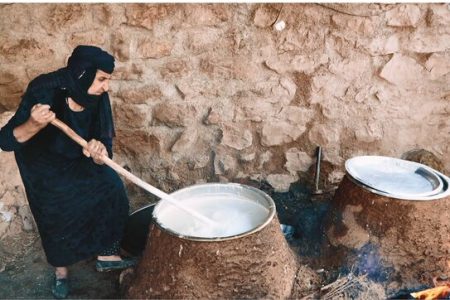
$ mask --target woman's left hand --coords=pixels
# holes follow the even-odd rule
[[[103,160],[101,159],[104,155],[108,157],[108,153],[105,146],[99,141],[98,141],[94,139],[90,140],[85,148],[83,148],[83,154],[88,157],[92,157],[93,161],[97,164],[101,165],[104,164]]]

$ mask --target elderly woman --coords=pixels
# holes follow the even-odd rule
[[[55,267],[55,279],[52,291],[55,298],[65,298],[68,294],[68,266],[77,262],[97,255],[96,267],[99,272],[127,268],[136,263],[130,259],[123,259],[119,256],[120,244],[129,208],[128,200],[123,184],[117,174],[110,168],[102,164],[100,157],[104,155],[112,156],[112,141],[115,134],[108,94],[109,83],[114,67],[114,58],[100,48],[91,46],[78,46],[73,52],[66,67],[51,73],[41,75],[31,81],[14,116],[0,131],[0,148],[6,151],[14,151],[19,170],[24,184],[29,204],[37,225],[48,262]],[[72,129],[89,142],[84,150],[49,123],[56,117],[69,125]]]

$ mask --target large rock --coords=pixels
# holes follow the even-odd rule
[[[374,120],[370,120],[365,124],[360,123],[355,131],[355,134],[356,140],[366,143],[371,143],[373,142],[382,140],[383,136],[383,127],[381,123],[377,122]]]
[[[258,27],[263,27],[261,28],[272,26],[270,25],[274,24],[277,19],[277,17],[282,6],[276,7],[275,5],[271,4],[261,4],[261,6],[255,11],[253,20],[254,24]]]
[[[11,4],[7,5],[2,5],[1,9],[0,27],[5,31],[11,31],[15,30],[20,31],[25,31],[33,26],[37,26],[33,21],[33,16],[36,12],[35,5],[29,5],[29,6],[21,4]]]
[[[438,3],[434,4],[430,4],[429,7],[427,18],[427,22],[429,26],[438,27],[445,27],[450,25],[450,11],[448,7],[448,3]]]
[[[378,37],[372,40],[372,41],[368,48],[372,55],[385,55],[394,53],[399,52],[400,48],[400,40],[398,34],[394,34],[386,38],[384,37]]]
[[[186,100],[190,100],[198,96],[209,97],[214,97],[212,98],[220,97],[218,82],[211,80],[206,80],[205,78],[187,77],[189,78],[184,78],[176,83],[176,88],[180,94],[182,98]]]
[[[93,9],[93,17],[95,23],[99,23],[108,27],[112,28],[123,23],[126,23],[126,19],[124,14],[125,10],[125,6],[114,4],[97,4],[99,5],[94,5]]]
[[[0,149],[0,160],[1,164],[0,181],[0,240],[9,236],[16,236],[23,230],[32,229],[33,225],[29,223],[24,223],[25,218],[31,221],[31,215],[24,207],[28,205],[26,199],[25,193],[22,182],[14,156],[14,152],[4,152]],[[4,126],[10,119],[13,115],[12,111],[4,113],[0,113],[0,128]],[[20,210],[23,214],[18,214]]]
[[[217,125],[226,122],[230,122],[232,121],[234,116],[234,112],[229,105],[222,103],[220,103],[220,104],[211,108],[210,109],[207,116],[203,122],[207,125]]]
[[[120,129],[116,131],[115,147],[114,151],[116,151],[120,154],[122,154],[127,157],[139,157],[143,153],[148,153],[148,155],[154,156],[159,154],[161,150],[161,143],[159,138],[155,134],[149,133],[144,130],[124,130]]]
[[[162,103],[155,106],[153,110],[153,116],[155,120],[169,127],[181,127],[186,126],[193,123],[197,121],[197,109],[195,106],[181,103],[180,104],[174,103]]]
[[[323,149],[323,154],[324,160],[328,161],[335,165],[339,165],[343,163],[343,159],[340,153],[340,147],[338,146],[341,138],[341,127],[338,123],[330,123],[322,124],[318,123],[314,124],[309,132],[308,137],[310,141],[313,145],[320,145]]]
[[[405,48],[410,51],[419,53],[423,53],[444,52],[450,50],[450,32],[439,32],[435,30],[429,29],[423,29],[415,32],[410,35]]]
[[[273,146],[285,144],[294,141],[306,131],[306,125],[311,119],[313,115],[312,111],[308,109],[293,106],[289,106],[282,109],[280,113],[275,117],[263,123],[261,134],[261,144],[264,146]]]
[[[195,4],[191,3],[184,7],[184,16],[183,21],[188,24],[194,26],[216,26],[223,22],[227,21],[232,15],[233,9],[234,9],[230,3],[224,4]]]
[[[367,17],[374,16],[378,16],[391,9],[396,6],[394,4],[378,3],[328,3],[325,5],[327,8],[341,12],[343,15],[352,16]]]
[[[118,31],[113,33],[111,42],[113,54],[118,61],[127,61],[129,60],[131,55],[130,51],[131,43],[131,36],[128,35],[122,31]]]
[[[305,132],[306,128],[305,126],[300,126],[293,125],[285,121],[274,120],[271,122],[267,122],[263,125],[261,133],[261,144],[264,146],[276,146],[281,145],[295,141],[298,138]]]
[[[208,166],[210,162],[210,155],[208,154],[195,153],[192,155],[190,155],[189,159],[188,166],[190,170],[196,170],[204,168]],[[204,181],[203,183],[206,183],[206,179],[200,179]]]
[[[136,57],[139,58],[145,58],[158,59],[166,56],[170,56],[173,47],[173,43],[169,40],[153,39],[145,38],[137,42]]]
[[[237,162],[236,158],[230,155],[222,153],[217,153],[215,157],[214,164],[215,175],[219,175],[228,174],[236,170],[237,166]]]
[[[319,103],[323,102],[326,98],[333,96],[337,98],[341,98],[344,97],[350,85],[342,76],[344,76],[340,74],[336,75],[334,74],[327,73],[314,76],[311,81],[312,94],[311,101],[313,103]]]
[[[47,15],[45,21],[40,19],[40,23],[48,32],[58,32],[71,31],[71,32],[88,29],[89,25],[93,24],[85,21],[91,21],[87,17],[89,14],[89,9],[86,5],[78,4],[60,4],[58,5],[54,5],[48,6]],[[80,20],[85,20],[84,22],[80,22]]]
[[[286,151],[285,156],[286,160],[285,167],[290,173],[294,175],[298,172],[306,172],[309,168],[313,162],[313,159],[305,152],[301,151],[296,148],[291,148]]]
[[[287,106],[283,108],[279,114],[277,114],[277,118],[284,119],[291,123],[295,125],[301,126],[305,126],[312,119],[314,112],[313,110],[305,108],[294,106]]]
[[[32,214],[28,205],[24,205],[20,207],[18,211],[19,216],[22,218],[23,230],[26,231],[32,231],[34,228],[34,220]]]
[[[68,43],[72,49],[79,45],[90,45],[97,46],[103,48],[104,48],[107,38],[109,38],[109,34],[105,32],[99,31],[87,31],[83,32],[78,32],[71,34],[71,35],[68,40]]]
[[[253,97],[245,98],[239,98],[238,106],[236,110],[236,115],[235,119],[239,121],[246,121],[261,122],[275,116],[277,111],[279,110],[279,105],[273,103],[273,99],[269,98]]]
[[[3,112],[5,113],[0,113],[0,128],[1,128],[6,125],[9,120],[13,117],[14,113],[15,112]],[[1,150],[0,152],[1,154]]]
[[[113,21],[114,17],[113,16],[112,9],[110,6],[100,5],[94,5],[93,9],[94,13],[94,18],[100,23],[104,25],[109,26],[113,25]]]
[[[357,34],[363,36],[372,36],[375,32],[375,26],[373,23],[371,18],[361,18],[349,16],[345,14],[333,14],[331,18],[333,25],[337,27],[341,30],[347,33],[346,37],[352,39],[358,38]]]
[[[201,59],[199,66],[201,71],[207,75],[212,78],[236,78],[234,73],[235,69],[241,69],[246,67],[245,64],[241,64],[237,63],[234,59],[229,58],[217,57],[207,58]]]
[[[0,73],[0,85],[7,85],[12,83],[16,81],[17,81],[18,78],[12,73],[10,72],[4,72],[4,71]]]
[[[239,156],[239,161],[242,162],[250,162],[254,160],[255,160],[256,156],[256,154],[255,152],[251,152],[249,153],[240,153]]]
[[[6,59],[8,62],[12,62],[21,63],[28,61],[33,62],[41,60],[46,60],[50,57],[54,58],[54,50],[50,46],[39,41],[34,38],[20,38],[18,39],[12,36],[6,35],[0,33],[0,58]]]
[[[178,139],[171,148],[171,150],[176,156],[180,156],[186,153],[191,153],[192,151],[195,147],[195,143],[197,142],[198,138],[198,131],[194,128],[188,128],[182,133]]]
[[[189,67],[187,61],[182,59],[176,59],[166,63],[160,70],[161,75],[166,79],[171,78],[178,78],[187,75],[189,71]]]
[[[406,56],[402,54],[395,54],[387,64],[383,68],[381,71],[380,76],[391,83],[403,88],[416,88],[422,84],[426,78],[426,74],[424,68],[416,62],[413,58]]]
[[[289,69],[300,73],[311,74],[315,71],[322,65],[329,63],[329,58],[327,54],[318,52],[311,53],[313,54],[303,55],[299,54],[294,56],[289,64]]]
[[[368,77],[372,75],[369,71],[371,67],[372,62],[370,57],[366,56],[360,55],[355,54],[354,56],[348,59],[330,62],[329,66],[329,70],[330,70],[332,74],[339,74],[346,82],[350,82],[361,79],[361,78]]]
[[[268,151],[263,152],[259,155],[258,160],[258,169],[264,169],[266,166],[266,164],[269,164],[273,156],[272,152],[268,150]]]
[[[275,192],[284,193],[284,192],[288,192],[291,184],[292,183],[298,180],[298,177],[292,175],[284,174],[269,174],[266,179],[269,184],[273,187]]]
[[[295,82],[288,76],[271,76],[264,80],[260,80],[251,86],[251,92],[269,102],[280,105],[289,105],[294,98],[296,94],[297,86]]]
[[[435,53],[431,55],[428,59],[425,64],[425,67],[429,73],[430,79],[435,80],[449,73],[450,71],[450,52],[446,52],[442,53]]]
[[[141,27],[152,30],[155,24],[168,17],[170,12],[170,5],[152,4],[132,4],[126,6],[126,12],[127,22],[129,25]]]
[[[144,71],[142,67],[142,66],[139,65],[134,63],[129,65],[123,65],[119,64],[117,65],[114,71],[114,78],[116,78],[120,80],[129,81],[142,81]]]
[[[220,45],[222,40],[221,31],[217,29],[213,28],[205,27],[207,28],[191,29],[187,32],[187,37],[184,42],[184,46],[188,49],[195,55],[197,55],[209,51],[216,48],[220,48],[219,44]]]
[[[151,115],[149,107],[142,105],[138,105],[130,104],[124,103],[126,104],[116,105],[114,107],[114,114],[117,125],[123,128],[145,128],[151,121]]]
[[[142,104],[155,101],[160,100],[162,96],[162,92],[158,86],[149,84],[150,85],[146,85],[139,87],[121,88],[115,96],[121,99],[126,103],[137,104]]]
[[[240,127],[239,124],[224,124],[221,128],[223,133],[222,144],[227,146],[238,150],[242,150],[251,146],[252,144],[252,135],[251,131],[245,128],[248,128],[247,124],[242,124]]]
[[[309,132],[309,138],[312,143],[316,145],[319,145],[323,147],[327,147],[329,145],[335,144],[339,142],[340,138],[340,132],[338,126],[334,126],[329,123],[325,124],[315,123]]]
[[[21,100],[21,96],[26,88],[23,81],[19,79],[20,78],[10,72],[2,72],[0,75],[0,112],[7,110],[15,110],[18,106]]]
[[[420,8],[416,5],[408,4],[398,6],[393,9],[386,12],[386,21],[389,26],[400,27],[406,27],[410,26],[415,27],[419,21],[421,16],[421,12]]]

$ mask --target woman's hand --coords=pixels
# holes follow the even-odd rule
[[[105,156],[109,156],[106,148],[101,142],[94,139],[90,140],[87,145],[83,150],[83,154],[88,157],[92,157],[92,158],[95,163],[100,165],[104,164],[104,163],[101,158],[105,155]]]
[[[39,132],[39,131],[45,127],[56,118],[55,113],[50,110],[50,106],[46,104],[42,104],[38,103],[31,108],[30,116],[26,122],[13,129],[13,134],[17,141],[20,143],[26,142]]]
[[[55,113],[50,110],[50,106],[46,104],[42,104],[38,103],[32,107],[30,116],[29,121],[34,127],[40,130],[46,126],[56,118],[56,117]]]

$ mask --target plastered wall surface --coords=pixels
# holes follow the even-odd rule
[[[336,183],[343,177],[345,160],[357,155],[384,155],[398,157],[410,150],[420,148],[430,151],[443,163],[447,175],[450,170],[450,9],[448,4],[184,4],[0,4],[0,125],[5,124],[17,107],[28,82],[38,75],[64,66],[73,48],[80,43],[103,47],[117,58],[110,92],[116,124],[115,160],[146,181],[168,192],[198,182],[253,180],[266,181],[278,191],[284,191],[314,164],[314,151],[317,145],[323,146],[323,159],[329,167],[325,174],[327,182]],[[0,239],[25,230],[33,230],[33,224],[12,153],[0,152]],[[140,192],[138,188],[128,184],[131,194]]]

